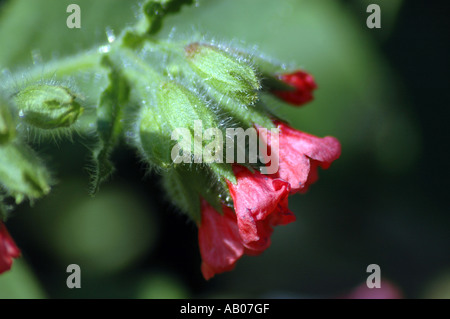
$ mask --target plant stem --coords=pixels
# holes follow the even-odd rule
[[[82,71],[86,71],[98,68],[101,56],[105,53],[98,50],[90,50],[82,53],[59,60],[50,62],[46,64],[44,68],[37,66],[27,72],[27,80],[30,81],[38,80],[41,78],[51,78],[55,77],[59,78],[72,75],[78,72]]]

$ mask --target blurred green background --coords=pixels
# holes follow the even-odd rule
[[[408,298],[450,298],[450,221],[447,182],[450,176],[447,169],[449,84],[448,4],[435,2],[426,6],[422,1],[380,0],[320,0],[202,0],[197,7],[184,8],[181,13],[166,20],[162,35],[185,39],[200,31],[219,41],[257,46],[258,51],[278,60],[303,67],[314,75],[319,86],[314,102],[300,110],[279,105],[279,112],[287,117],[296,128],[319,136],[334,135],[342,142],[342,157],[327,171],[320,172],[321,178],[306,195],[296,195],[290,199],[290,207],[297,217],[298,222],[275,229],[271,248],[258,257],[245,257],[239,261],[235,270],[205,282],[201,275],[196,226],[167,201],[157,175],[145,175],[145,168],[130,148],[123,146],[113,156],[118,169],[112,181],[103,186],[97,198],[88,197],[89,179],[87,169],[90,140],[82,137],[75,138],[75,142],[43,143],[35,146],[49,164],[58,182],[51,195],[30,207],[22,204],[7,223],[24,256],[16,261],[12,271],[0,276],[0,298],[113,298],[266,297],[273,298],[330,297],[342,295],[367,279],[366,266],[374,263],[380,265],[383,277],[396,284]],[[118,31],[134,23],[139,1],[121,0],[2,0],[0,4],[0,67],[15,71],[29,67],[36,60],[48,61],[54,58],[66,56],[106,41],[105,28]],[[69,3],[78,3],[82,10],[82,30],[70,30],[65,27],[66,8]],[[378,3],[382,10],[382,29],[366,28],[366,8],[369,3]],[[82,272],[82,288],[70,290],[66,286],[66,266],[74,263],[80,265]],[[85,78],[85,86],[93,87],[91,79]]]

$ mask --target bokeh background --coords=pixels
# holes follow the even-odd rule
[[[74,142],[42,143],[34,145],[46,159],[58,182],[51,194],[31,207],[27,204],[19,207],[8,222],[11,233],[22,250],[23,258],[16,260],[12,271],[0,276],[0,298],[194,298],[240,297],[261,298],[315,298],[343,296],[367,279],[366,266],[374,263],[380,265],[382,277],[398,287],[406,298],[450,298],[450,221],[448,197],[448,158],[449,80],[448,3],[435,1],[425,4],[418,0],[319,0],[200,0],[198,6],[183,9],[181,13],[166,20],[162,36],[185,38],[200,32],[223,42],[244,43],[275,59],[303,67],[314,75],[319,86],[315,101],[302,109],[293,109],[280,104],[279,110],[298,129],[320,136],[334,135],[342,142],[342,157],[327,171],[320,171],[320,179],[307,194],[291,197],[290,206],[298,222],[275,229],[271,248],[258,257],[244,257],[233,272],[220,275],[206,283],[201,276],[196,226],[167,201],[157,175],[145,175],[145,168],[130,148],[123,146],[113,155],[118,169],[112,181],[102,187],[96,199],[88,196],[89,178],[87,170],[90,140],[85,137],[75,137]],[[52,58],[66,56],[106,41],[105,28],[117,31],[134,22],[138,6],[135,0],[2,0],[0,4],[0,67],[15,71]],[[65,27],[66,6],[77,2],[82,8],[82,30],[70,30]],[[66,266],[77,263],[82,269],[82,289],[66,288]],[[378,3],[382,10],[382,29],[368,29],[366,8],[369,3]]]

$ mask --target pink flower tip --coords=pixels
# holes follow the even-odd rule
[[[9,270],[10,270],[13,262],[13,258],[18,258],[21,253],[14,241],[11,237],[5,226],[3,222],[0,221],[0,274]]]
[[[296,106],[300,106],[306,104],[314,99],[312,92],[317,89],[317,85],[312,75],[306,72],[300,70],[292,73],[280,75],[279,78],[281,80],[285,83],[293,87],[293,90],[275,90],[271,92],[284,101],[292,105]]]

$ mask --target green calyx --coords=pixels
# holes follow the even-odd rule
[[[201,222],[200,207],[200,198],[203,198],[220,213],[222,213],[222,205],[232,206],[232,200],[224,179],[217,171],[209,166],[203,165],[198,165],[194,167],[184,164],[171,169],[163,173],[163,185],[167,193],[172,201],[185,212],[196,222]],[[228,168],[231,170],[231,166]]]
[[[258,95],[257,91],[262,88],[256,72],[244,58],[240,57],[236,57],[215,46],[208,44],[192,43],[185,47],[185,54],[188,61],[193,69],[203,80],[206,84],[211,86],[218,92],[237,101],[243,105],[252,105],[258,101]]]
[[[16,122],[13,116],[13,112],[15,105],[10,101],[0,98],[0,220],[5,220],[10,210],[9,206],[3,204],[4,195],[13,197],[18,205],[26,199],[35,200],[49,193],[51,181],[50,174],[32,149],[21,141],[16,130]]]
[[[19,116],[24,122],[33,127],[40,129],[49,130],[61,128],[67,128],[73,125],[81,114],[83,113],[83,109],[77,101],[74,95],[66,88],[61,86],[44,84],[29,86],[17,93],[14,97],[15,102],[18,108]]]
[[[51,184],[50,174],[37,157],[33,150],[27,146],[18,142],[15,142],[0,146],[0,184],[7,194],[14,197],[17,204],[22,202],[26,197],[32,200],[42,197],[50,192],[50,182]]]
[[[215,128],[219,130],[219,122],[214,113],[205,101],[178,83],[171,81],[167,82],[163,82],[155,89],[154,96],[154,104],[142,106],[139,116],[140,120],[139,127],[139,133],[141,148],[146,157],[151,161],[165,169],[170,167],[178,162],[178,157],[182,156],[184,162],[202,163],[202,152],[206,142],[202,138],[206,130]],[[173,150],[177,150],[176,155]]]

